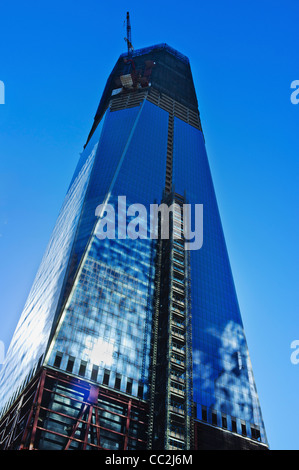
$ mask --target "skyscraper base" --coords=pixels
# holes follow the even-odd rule
[[[101,386],[95,385],[60,372],[43,368],[28,386],[16,401],[14,405],[2,419],[0,423],[0,450],[141,450],[146,448],[146,436],[147,406],[145,402],[118,392]]]
[[[266,445],[248,438],[235,434],[229,431],[223,430],[202,422],[196,421],[195,424],[195,450],[268,450],[268,447]]]

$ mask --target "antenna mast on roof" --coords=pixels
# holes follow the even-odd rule
[[[134,48],[133,48],[131,40],[131,30],[130,19],[129,12],[127,12],[126,19],[127,37],[124,38],[125,42],[126,41],[128,49],[128,55],[130,55]]]

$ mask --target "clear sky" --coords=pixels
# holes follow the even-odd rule
[[[0,104],[0,338],[7,349],[45,249],[79,156],[87,137],[107,78],[119,55],[126,50],[124,20],[128,9],[131,17],[133,47],[138,48],[165,42],[189,57],[196,87],[205,139],[257,386],[270,447],[274,449],[299,449],[299,365],[291,362],[291,343],[299,338],[298,298],[298,196],[299,106],[291,103],[291,82],[299,79],[298,57],[299,43],[298,28],[299,4],[297,0],[212,0],[128,2],[92,0],[11,1],[1,2],[0,23],[0,79],[5,85],[5,104]]]

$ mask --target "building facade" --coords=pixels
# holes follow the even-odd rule
[[[67,193],[48,246],[9,348],[0,376],[0,440],[2,449],[103,449],[112,450],[167,449],[171,450],[210,449],[267,449],[267,441],[212,180],[207,157],[189,59],[164,43],[121,55],[108,79],[88,137]],[[199,205],[201,209],[202,234],[193,233],[198,243],[186,250],[185,206],[192,210]],[[151,207],[162,206],[169,209],[168,236],[162,236],[164,217],[158,212],[156,236],[151,231]]]

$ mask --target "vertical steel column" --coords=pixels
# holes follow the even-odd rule
[[[38,416],[39,413],[39,409],[41,402],[45,380],[46,375],[46,371],[43,370],[39,379],[36,391],[31,408],[27,421],[24,432],[19,449],[19,450],[23,450],[25,445],[26,440],[31,426],[30,424],[36,410]],[[33,438],[31,434],[30,446],[32,442],[31,449],[33,446],[33,441],[34,441],[38,417],[35,416],[34,421],[32,429],[32,434],[34,429]]]
[[[64,448],[64,450],[68,450],[73,438],[79,426],[81,420],[88,408],[88,404],[84,404],[80,412],[74,425],[73,426],[72,431]]]
[[[128,405],[127,417],[126,422],[125,436],[124,443],[124,450],[127,450],[128,442],[128,438],[130,422],[131,408],[132,404],[132,400],[130,398]]]
[[[42,398],[44,387],[45,382],[46,372],[47,371],[43,370],[41,376],[40,384],[38,394],[37,402],[35,408],[35,415],[33,424],[32,429],[29,450],[32,450],[34,447],[34,443],[38,421],[40,409]]]
[[[84,403],[76,421],[73,426],[72,431],[66,444],[64,450],[68,450],[80,423],[87,412],[89,408],[89,410],[87,422],[84,439],[83,444],[83,450],[85,450],[88,442],[88,435],[91,423],[92,414],[94,406],[97,402],[99,393],[99,388],[95,386],[91,385],[88,398],[86,403]],[[95,411],[97,415],[97,410],[95,410]]]
[[[88,416],[88,418],[86,428],[84,440],[83,446],[83,450],[86,450],[86,448],[88,440],[88,435],[90,427],[92,415],[93,410],[93,406],[91,404],[90,406]]]

